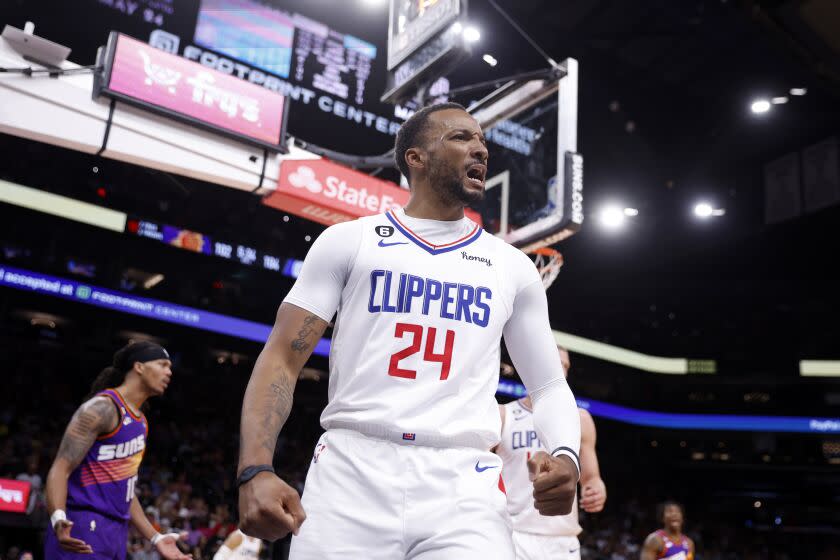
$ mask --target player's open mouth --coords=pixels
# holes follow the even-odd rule
[[[466,173],[468,182],[473,186],[477,188],[484,188],[486,173],[487,169],[485,165],[479,164],[473,164],[467,168],[467,173]]]

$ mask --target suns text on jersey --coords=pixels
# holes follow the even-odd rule
[[[411,274],[400,273],[398,277],[390,270],[373,270],[370,275],[370,293],[368,309],[370,313],[386,313],[436,315],[446,319],[461,321],[483,327],[489,325],[491,309],[489,303],[493,295],[490,288],[460,283],[444,282]]]
[[[98,452],[97,461],[106,461],[125,458],[131,455],[142,452],[145,448],[145,435],[142,434],[126,442],[117,444],[108,444],[100,446]]]

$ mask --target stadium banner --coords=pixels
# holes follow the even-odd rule
[[[379,179],[326,160],[286,160],[281,161],[277,190],[262,200],[264,204],[321,224],[331,225],[352,220],[361,217],[383,213],[391,209],[404,206],[410,198],[410,192],[393,183]],[[482,220],[476,212],[467,209],[467,216],[480,225]]]
[[[86,283],[8,266],[0,266],[0,286],[8,287],[56,297],[98,307],[184,326],[236,337],[264,344],[267,339],[272,327],[269,325],[155,299],[138,296],[130,293],[107,289]],[[329,339],[321,339],[313,350],[314,355],[329,356]]]
[[[95,84],[94,95],[105,95],[163,115],[275,151],[285,151],[284,139],[287,104],[283,95],[176,55],[165,52],[124,34],[112,32],[109,38],[104,61],[104,74]]]
[[[31,483],[27,481],[22,481],[0,478],[0,511],[16,513],[26,513],[27,506],[31,489]]]
[[[787,416],[764,416],[721,414],[704,414],[674,413],[644,410],[627,407],[587,398],[576,398],[577,406],[588,411],[594,416],[633,425],[659,428],[722,431],[810,433],[815,434],[840,434],[840,418]],[[520,399],[528,394],[523,384],[510,380],[500,379],[497,394]]]

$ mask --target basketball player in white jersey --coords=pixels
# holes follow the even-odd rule
[[[257,560],[259,559],[263,544],[261,540],[244,534],[241,530],[237,529],[229,535],[217,552],[216,552],[212,560]]]
[[[464,207],[483,198],[488,153],[480,126],[459,104],[444,104],[421,109],[405,123],[396,138],[395,160],[412,188],[407,207],[329,227],[312,245],[296,283],[280,307],[271,335],[258,359],[244,397],[238,476],[241,529],[250,535],[274,541],[292,531],[291,560],[355,558],[431,560],[459,558],[510,559],[514,557],[505,497],[497,487],[502,460],[489,451],[500,439],[500,418],[494,396],[497,387],[502,334],[513,361],[534,400],[535,427],[548,450],[536,467],[535,497],[543,514],[558,515],[571,512],[579,473],[580,425],[574,398],[565,380],[549,324],[546,298],[539,274],[527,255],[484,231],[464,215]],[[271,465],[277,436],[290,411],[294,386],[301,369],[336,311],[331,349],[328,403],[320,418],[325,431],[315,448],[301,503],[297,492],[273,474]]]
[[[581,532],[576,504],[568,515],[551,517],[541,515],[533,505],[533,485],[530,479],[535,457],[545,450],[534,428],[531,399],[526,397],[499,407],[502,420],[502,434],[500,443],[495,450],[504,462],[502,477],[513,526],[513,537],[517,560],[580,560],[580,544],[577,537]],[[580,453],[581,473],[581,506],[586,512],[594,513],[602,510],[606,501],[606,486],[601,478],[596,450],[596,431],[594,422],[588,411],[579,408],[581,431]],[[564,348],[558,348],[564,370],[568,376],[570,365],[569,354]]]

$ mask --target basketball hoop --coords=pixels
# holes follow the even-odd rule
[[[557,277],[564,262],[562,254],[558,251],[549,247],[541,247],[533,250],[534,262],[540,274],[545,289],[549,288]]]

